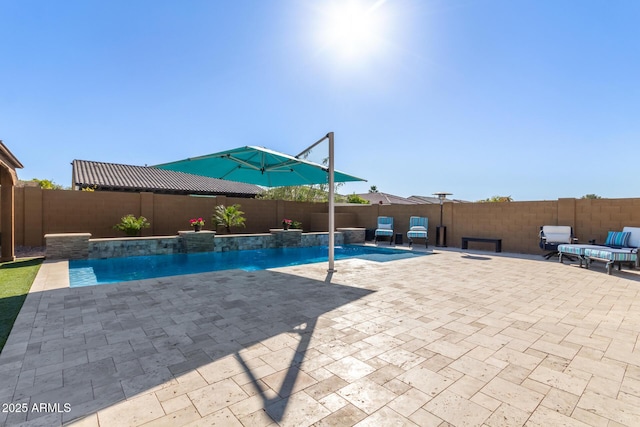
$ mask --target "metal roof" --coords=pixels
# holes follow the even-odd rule
[[[104,191],[147,191],[156,193],[183,194],[222,195],[244,197],[252,197],[262,192],[262,188],[256,185],[205,177],[146,166],[139,166],[80,160],[73,160],[72,164],[73,184],[74,189],[91,188]]]

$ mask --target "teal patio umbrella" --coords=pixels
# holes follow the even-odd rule
[[[265,148],[253,146],[247,146],[211,154],[158,165],[154,167],[232,181],[248,183],[268,187],[274,187],[319,184],[329,184],[329,271],[333,271],[334,253],[334,214],[333,187],[335,182],[365,181],[365,180],[339,171],[335,171],[333,167],[333,133],[331,132],[304,151],[306,152],[328,138],[329,142],[329,164],[326,166]]]
[[[158,165],[154,167],[214,178],[247,183],[268,187],[295,186],[328,183],[328,167],[319,164],[261,147],[253,146],[246,146],[225,151]],[[363,179],[334,170],[334,182],[363,181]]]

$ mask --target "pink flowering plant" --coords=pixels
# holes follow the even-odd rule
[[[290,227],[292,225],[293,221],[290,219],[286,219],[286,218],[282,220],[282,225],[285,227]]]
[[[190,219],[190,225],[193,227],[200,226],[204,226],[204,221],[202,217],[198,218]]]

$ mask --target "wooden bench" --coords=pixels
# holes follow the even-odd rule
[[[502,247],[501,249],[502,240],[500,239],[484,238],[466,237],[462,237],[462,241],[461,248],[464,249],[468,249],[468,242],[472,241],[473,242],[477,242],[494,243],[495,245],[495,252],[501,252]]]

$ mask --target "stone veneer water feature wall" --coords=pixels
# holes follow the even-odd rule
[[[46,259],[82,259],[105,258],[203,252],[217,252],[241,250],[328,245],[329,236],[327,232],[304,233],[300,230],[293,230],[271,229],[270,233],[258,234],[217,235],[212,231],[180,231],[177,236],[136,237],[91,239],[91,233],[78,233],[46,234]],[[364,243],[365,237],[365,229],[350,228],[338,231],[335,235],[335,245],[358,243]]]

